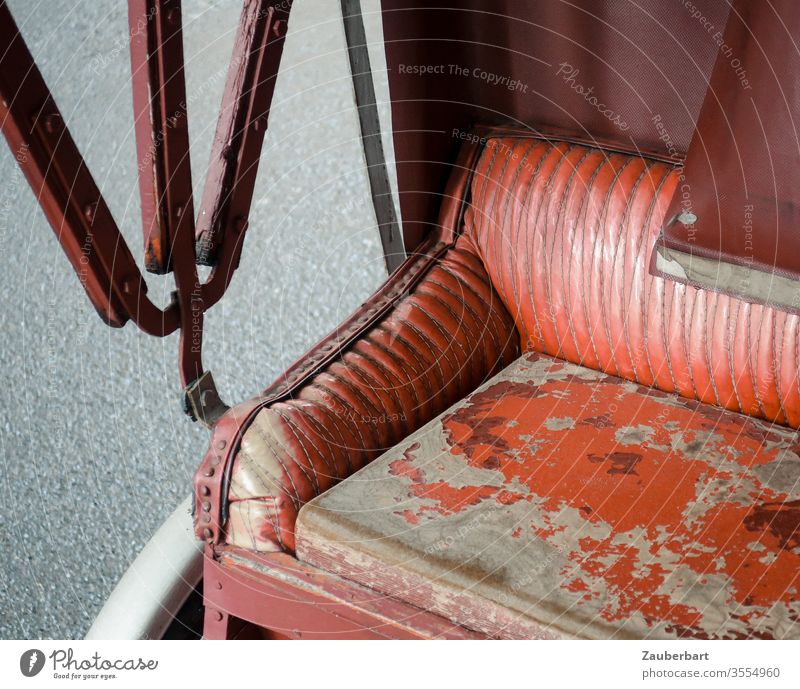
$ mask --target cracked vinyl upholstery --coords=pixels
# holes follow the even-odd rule
[[[260,550],[294,549],[294,523],[301,506],[409,435],[517,357],[520,349],[538,351],[650,387],[796,428],[800,423],[800,390],[798,386],[798,316],[654,277],[648,271],[651,251],[679,176],[667,163],[580,145],[527,138],[491,138],[480,156],[471,183],[471,198],[457,242],[391,311],[288,399],[271,404],[249,418],[231,468],[229,518],[224,526],[227,543]]]

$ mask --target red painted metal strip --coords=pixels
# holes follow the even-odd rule
[[[216,131],[197,223],[198,263],[212,266],[225,260],[223,272],[210,278],[227,283],[238,264],[239,251],[220,251],[225,244],[240,245],[247,223],[264,135],[282,53],[291,1],[247,0],[242,11]]]
[[[295,639],[370,639],[483,638],[480,634],[468,630],[432,613],[378,593],[301,562],[284,553],[256,554],[242,549],[226,548],[214,551],[207,547],[204,563],[204,597],[206,604],[205,638],[213,638],[215,631],[224,633],[224,628],[215,627],[214,622],[221,622],[231,615]]]
[[[135,261],[118,229],[104,200],[80,154],[5,2],[0,4],[0,45],[4,46],[0,60],[0,116],[3,132],[46,216],[96,310],[109,325],[120,327],[130,318],[146,333],[161,336],[172,332],[178,328],[178,309],[173,306],[162,312],[146,298],[147,287]]]
[[[129,0],[129,14],[134,111],[145,249],[145,263],[148,270],[157,273],[174,272],[177,290],[175,296],[181,314],[180,373],[185,388],[203,375],[201,355],[204,300],[194,261],[194,222],[182,35],[181,0]]]
[[[129,0],[129,15],[133,100],[144,239],[145,263],[148,271],[161,274],[171,272],[177,225],[182,222],[194,223],[182,36],[181,0]]]

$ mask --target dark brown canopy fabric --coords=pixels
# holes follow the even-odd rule
[[[689,282],[796,310],[800,302],[800,202],[800,4],[795,0],[734,0],[733,5],[686,162],[683,183],[673,199],[658,256],[658,270]]]
[[[589,143],[599,140],[617,142],[624,148],[681,159],[689,147],[730,9],[727,0],[487,0],[436,0],[434,8],[402,0],[383,0],[383,19],[391,97],[395,148],[406,250],[413,250],[435,220],[441,193],[460,145],[474,123],[512,123],[537,131],[559,129]]]

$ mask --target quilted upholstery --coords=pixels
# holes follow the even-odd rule
[[[793,430],[668,394],[541,354],[528,353],[476,391],[364,469],[302,508],[297,526],[299,559],[442,615],[463,626],[500,638],[572,637],[697,638],[799,638],[800,629],[800,446]]]
[[[294,550],[294,522],[301,505],[352,473],[479,385],[482,381],[512,360],[520,350],[512,321],[491,286],[478,257],[461,241],[382,322],[376,325],[339,359],[301,388],[296,397],[261,410],[245,433],[233,468],[230,487],[230,514],[227,530],[227,543],[264,551],[279,549]]]
[[[652,248],[679,176],[667,163],[570,143],[553,143],[531,138],[491,138],[478,162],[471,184],[471,198],[457,242],[441,262],[393,311],[290,399],[270,405],[246,422],[241,448],[232,460],[226,542],[259,550],[294,549],[294,521],[301,506],[421,426],[517,356],[519,348],[545,353],[661,390],[797,428],[800,424],[799,330],[798,316],[654,277],[648,271]]]
[[[553,144],[535,139],[507,138],[491,140],[479,162],[464,233],[472,238],[495,288],[514,317],[525,347],[650,386],[797,428],[800,424],[800,327],[796,315],[652,276],[648,271],[651,253],[680,176],[669,164],[567,143]]]

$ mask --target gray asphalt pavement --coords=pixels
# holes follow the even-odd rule
[[[139,333],[131,323],[121,330],[108,329],[93,311],[5,144],[0,149],[0,367],[4,381],[0,389],[0,469],[0,638],[81,638],[124,570],[161,522],[190,490],[191,476],[205,449],[208,433],[181,414],[176,338],[155,339]],[[338,3],[333,0],[296,0],[259,174],[242,264],[227,295],[206,317],[205,360],[227,402],[239,402],[259,391],[289,363],[357,306],[385,277],[360,145]],[[113,213],[135,253],[141,252],[140,222],[130,88],[126,4],[117,0],[9,0],[10,7]],[[241,1],[237,0],[184,0],[185,49],[195,200],[199,198]],[[173,286],[170,278],[149,277],[151,298],[164,305]],[[371,46],[383,116],[387,117],[380,45]],[[379,16],[367,14],[368,36],[375,39]],[[367,13],[378,8],[373,0],[361,3]]]

